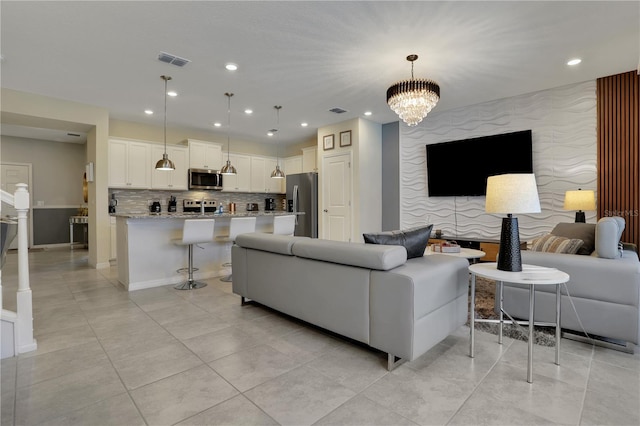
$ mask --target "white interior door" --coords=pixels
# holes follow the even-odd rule
[[[27,183],[30,196],[34,192],[31,183],[31,164],[7,163],[0,164],[0,185],[1,189],[13,195],[16,189],[16,184],[21,183]],[[17,217],[17,212],[14,207],[2,202],[2,217]],[[29,225],[29,246],[32,246],[32,207],[30,198]],[[18,249],[18,240],[16,237],[8,248],[13,249]]]
[[[322,179],[323,197],[322,219],[323,223],[323,238],[336,241],[350,241],[351,235],[351,153],[347,153],[323,157]]]

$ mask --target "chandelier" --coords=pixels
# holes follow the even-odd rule
[[[440,97],[440,86],[435,82],[428,79],[414,79],[413,69],[414,61],[418,59],[418,55],[413,54],[406,57],[406,59],[411,62],[411,80],[403,80],[396,83],[387,90],[387,102],[390,108],[409,126],[415,126],[422,121],[437,103]]]

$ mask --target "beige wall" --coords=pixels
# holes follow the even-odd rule
[[[351,241],[363,241],[362,232],[380,232],[382,224],[381,220],[382,180],[381,176],[382,158],[382,125],[361,118],[357,118],[332,125],[320,128],[317,135],[318,157],[317,162],[319,170],[319,206],[320,210],[324,209],[323,201],[323,182],[322,159],[325,154],[331,155],[340,152],[351,152],[352,156],[351,227]],[[340,132],[351,130],[352,145],[347,147],[340,147]],[[334,134],[334,149],[329,151],[323,151],[323,137],[330,134]],[[322,213],[319,217],[319,236],[324,236]]]
[[[1,93],[2,102],[0,106],[2,123],[14,124],[27,126],[65,130],[76,130],[88,133],[85,162],[93,162],[95,166],[95,181],[88,185],[89,199],[88,205],[89,213],[89,264],[94,267],[99,268],[109,267],[110,243],[110,228],[108,208],[107,165],[109,124],[108,111],[103,108],[2,88]]]
[[[163,142],[163,127],[109,119],[108,110],[99,107],[2,88],[1,93],[1,122],[25,126],[84,132],[88,134],[83,165],[92,161],[95,165],[95,181],[89,184],[89,223],[95,225],[89,227],[89,263],[96,268],[108,267],[110,250],[108,204],[108,168],[106,163],[108,156],[108,136]],[[202,132],[173,127],[167,127],[167,143],[177,143],[188,138],[210,141],[227,144],[226,133]],[[239,140],[231,140],[231,152],[271,156],[277,156],[275,145],[271,144],[263,144]],[[280,157],[301,155],[301,148],[315,145],[315,137],[287,147],[281,147]]]
[[[164,143],[164,131],[163,126],[156,126],[140,123],[111,119],[109,129],[110,136],[128,139],[133,139]],[[171,127],[167,125],[167,145],[178,144],[187,139],[193,139],[218,143],[222,144],[225,153],[227,149],[227,137],[225,131],[216,131],[207,132],[177,127]],[[277,148],[272,142],[266,143],[254,142],[237,139],[230,139],[230,152],[277,157]],[[315,137],[289,146],[288,147],[280,146],[280,157],[302,155],[302,147],[315,146]]]
[[[82,144],[55,142],[7,136],[1,136],[0,142],[2,157],[2,162],[32,163],[32,173],[33,179],[31,191],[34,206],[38,206],[41,201],[43,207],[79,207],[84,204],[82,189],[82,178],[85,171],[86,146]]]

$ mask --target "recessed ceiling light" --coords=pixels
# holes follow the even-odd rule
[[[147,109],[143,112],[148,115],[152,115],[153,113],[153,111],[149,109]]]
[[[371,111],[368,111],[364,112],[364,115],[367,116],[371,116],[372,114],[372,112]]]
[[[270,137],[274,135],[275,134],[271,131],[270,130],[267,134],[267,136],[271,136]]]
[[[244,113],[245,112],[247,114],[252,114],[253,112],[253,110],[249,109],[245,109]]]
[[[301,125],[303,127],[307,127],[308,125],[308,123],[304,122],[302,122]]]
[[[227,63],[225,66],[226,69],[230,71],[236,71],[238,68],[237,64],[231,63]]]
[[[167,91],[167,95],[172,97],[176,97],[177,96],[177,92],[173,91],[169,91],[168,93]]]
[[[572,66],[573,66],[577,65],[581,63],[581,59],[577,58],[573,59],[572,59],[567,62],[567,65]]]
[[[217,122],[216,121],[213,125],[216,127],[221,127],[221,123]]]

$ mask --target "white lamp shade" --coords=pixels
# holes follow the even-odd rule
[[[566,191],[565,195],[564,204],[564,210],[574,210],[591,211],[596,210],[595,198],[595,194],[593,190],[574,190],[572,191]]]
[[[538,213],[541,211],[537,187],[534,174],[505,174],[488,177],[487,182],[485,211],[488,213],[501,213],[505,214],[522,213]]]

